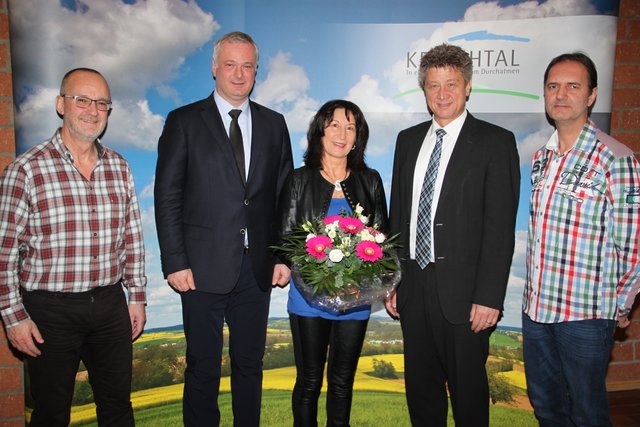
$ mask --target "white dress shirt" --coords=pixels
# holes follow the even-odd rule
[[[432,152],[435,146],[436,138],[436,131],[442,127],[433,119],[432,124],[425,137],[418,155],[414,173],[411,211],[410,222],[410,258],[415,260],[417,222],[419,201],[424,179]],[[433,231],[433,221],[437,210],[438,202],[446,170],[460,132],[467,116],[466,109],[459,117],[455,119],[442,129],[446,130],[446,134],[443,138],[441,155],[434,190],[431,213],[432,217],[430,223]],[[434,260],[435,246],[435,238],[431,246],[433,253],[429,254],[429,259]],[[432,231],[431,235],[434,236]]]
[[[244,154],[245,172],[245,182],[248,177],[251,153],[251,141],[252,135],[251,131],[252,127],[251,114],[251,110],[249,107],[249,102],[248,98],[240,107],[235,107],[222,98],[218,93],[214,91],[214,99],[218,108],[228,136],[232,118],[228,113],[233,109],[239,109],[243,112],[238,117],[238,122],[242,134]]]

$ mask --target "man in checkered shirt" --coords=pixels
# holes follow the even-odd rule
[[[527,255],[527,276],[523,301],[523,324],[524,356],[529,397],[541,426],[610,426],[605,380],[615,327],[627,327],[630,310],[640,287],[640,172],[633,151],[596,128],[589,115],[597,96],[597,73],[594,63],[584,53],[570,53],[554,58],[547,68],[544,78],[545,109],[557,129],[546,145],[535,153],[533,161]]]
[[[142,332],[145,321],[145,299],[144,249],[140,216],[131,170],[123,157],[100,143],[99,136],[104,132],[111,109],[109,85],[100,73],[92,69],[80,68],[69,71],[63,78],[59,95],[56,99],[56,109],[63,122],[52,138],[28,150],[7,167],[0,180],[0,312],[11,345],[25,355],[34,405],[30,426],[68,426],[75,378],[80,360],[86,365],[93,391],[99,425],[134,426],[130,395],[132,364],[132,341]],[[123,291],[123,285],[128,291],[128,302]]]

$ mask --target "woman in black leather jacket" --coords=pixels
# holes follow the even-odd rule
[[[279,206],[281,223],[280,228],[281,236],[285,236],[305,220],[325,217],[339,213],[341,209],[354,212],[357,204],[364,208],[363,214],[369,218],[369,225],[378,224],[381,231],[388,232],[388,221],[386,200],[382,181],[378,172],[367,167],[364,158],[369,132],[363,113],[355,103],[342,100],[332,100],[323,105],[311,121],[307,136],[308,148],[304,155],[305,166],[291,172],[282,190]],[[317,405],[323,379],[324,367],[329,349],[328,363],[327,426],[349,426],[353,383],[371,309],[366,305],[340,314],[320,308],[304,298],[292,279],[289,294],[288,308],[293,339],[297,374],[292,399],[294,426],[317,426]]]

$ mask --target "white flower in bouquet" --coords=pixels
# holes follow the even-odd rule
[[[337,263],[343,260],[343,259],[345,255],[340,249],[332,249],[329,253],[329,258],[332,262]]]
[[[386,240],[386,236],[383,233],[379,232],[377,233],[376,233],[374,238],[376,243],[381,244]]]
[[[360,237],[361,241],[375,241],[374,237],[370,232],[369,230],[365,229],[361,231],[358,236]]]
[[[333,310],[343,310],[354,307],[380,302],[393,289],[400,279],[399,265],[393,237],[387,238],[378,228],[379,224],[367,226],[369,218],[362,215],[364,209],[357,204],[352,215],[345,212],[325,218],[316,218],[302,223],[290,235],[283,237],[284,245],[275,248],[287,254],[292,264],[296,285],[305,297],[313,299],[313,303]]]

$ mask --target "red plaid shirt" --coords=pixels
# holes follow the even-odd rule
[[[70,292],[84,292],[100,286],[111,285],[120,281],[128,289],[129,303],[145,303],[144,246],[141,221],[136,194],[131,172],[125,159],[117,153],[97,142],[98,159],[89,181],[75,168],[71,154],[63,144],[58,130],[51,139],[27,151],[6,168],[0,182],[0,314],[6,326],[10,327],[28,318],[19,289]]]

